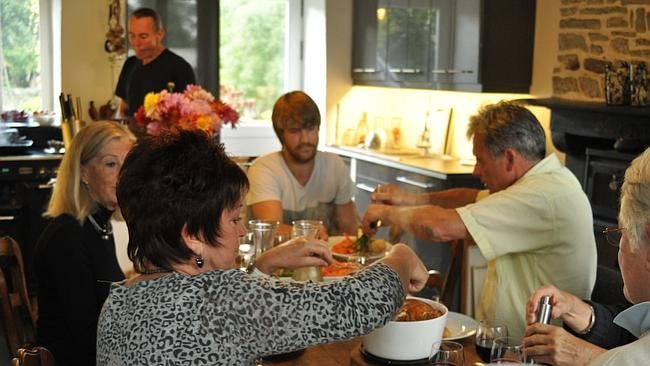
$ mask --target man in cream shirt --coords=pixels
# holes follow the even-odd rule
[[[375,204],[371,204],[363,219],[364,230],[371,231],[369,223],[380,218],[386,225],[398,225],[419,237],[442,241],[472,238],[488,261],[487,273],[480,301],[478,318],[507,324],[509,335],[519,338],[523,336],[526,325],[525,307],[528,297],[542,284],[550,283],[582,298],[589,298],[595,282],[596,268],[596,250],[591,209],[588,200],[575,176],[561,164],[555,155],[545,156],[546,143],[543,128],[532,113],[522,106],[509,102],[502,102],[484,108],[469,121],[468,136],[473,139],[473,151],[477,161],[474,171],[488,190],[461,188],[415,195],[402,192],[392,185],[374,194]]]

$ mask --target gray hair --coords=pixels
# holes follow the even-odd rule
[[[496,104],[489,105],[481,108],[478,114],[471,117],[467,132],[467,136],[470,140],[475,134],[484,137],[485,145],[493,156],[500,156],[506,148],[511,148],[517,151],[526,159],[530,161],[540,161],[546,156],[546,142],[543,128],[535,116],[526,108],[513,102],[502,101]]]
[[[624,181],[621,190],[621,204],[619,216],[619,225],[626,228],[630,245],[631,251],[634,252],[644,243],[649,246],[650,242],[645,227],[650,221],[650,148],[644,152],[633,160],[630,166],[626,171]]]

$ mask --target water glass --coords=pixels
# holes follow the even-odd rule
[[[430,356],[429,357],[429,365],[439,365],[462,366],[464,365],[464,351],[463,346],[459,343],[451,341],[441,341],[433,344]]]
[[[316,220],[299,220],[291,222],[293,223],[292,232],[292,237],[305,237],[308,239],[312,239],[317,238],[320,229],[322,225],[322,221]],[[313,282],[320,282],[323,280],[320,268],[315,266],[308,266],[294,269],[292,277],[294,280],[301,281],[309,280]]]
[[[292,222],[292,237],[296,237],[303,236],[309,239],[313,239],[318,237],[318,233],[322,225],[322,221],[316,220],[297,220]]]
[[[481,320],[477,328],[475,340],[476,344],[476,351],[483,362],[490,362],[490,356],[493,343],[496,338],[504,337],[508,336],[507,326],[496,323],[492,323],[486,320]]]
[[[523,345],[520,340],[512,337],[500,337],[493,340],[490,359],[491,363],[499,364],[504,363],[524,363],[526,359]]]
[[[253,261],[254,256],[253,233],[249,231],[243,236],[239,240],[239,247],[237,259],[237,265],[240,270],[246,271]]]
[[[255,258],[265,251],[272,248],[274,244],[275,234],[276,230],[279,225],[279,221],[265,220],[249,220],[249,229],[253,234],[254,254]]]

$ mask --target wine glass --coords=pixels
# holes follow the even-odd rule
[[[490,362],[490,356],[493,342],[497,338],[508,336],[507,326],[497,323],[492,323],[486,320],[481,320],[477,328],[475,340],[476,344],[476,351],[483,362]]]
[[[429,357],[429,365],[462,366],[464,365],[464,351],[463,346],[459,343],[451,341],[441,341],[433,344],[430,356]]]
[[[525,362],[525,356],[524,347],[520,340],[512,337],[500,337],[494,339],[491,350],[490,361],[492,363],[498,364],[505,363],[521,363]]]

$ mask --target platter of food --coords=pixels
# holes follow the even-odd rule
[[[374,239],[370,240],[366,249],[364,250],[355,245],[356,240],[356,236],[332,236],[328,238],[329,245],[333,256],[337,259],[349,262],[359,262],[359,259],[363,257],[368,261],[373,261],[383,257],[392,248],[392,244],[382,239]]]
[[[472,318],[466,315],[460,313],[449,311],[447,318],[446,323],[445,329],[443,335],[443,340],[457,340],[465,338],[474,334],[476,331],[478,324],[478,322]]]
[[[343,262],[334,260],[336,261],[328,266],[319,268],[322,274],[323,282],[328,282],[332,281],[339,280],[349,275],[362,268],[362,266],[355,262]],[[293,277],[293,271],[289,270],[285,270],[279,275],[279,279],[285,281],[295,280]]]

